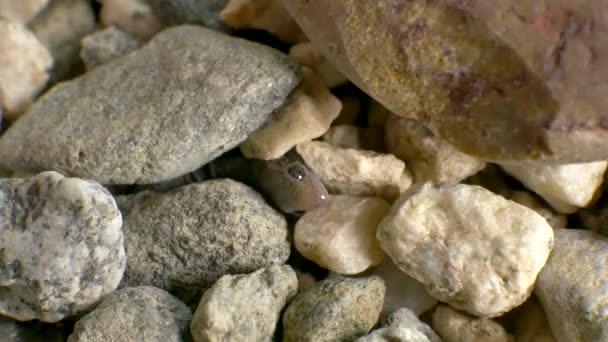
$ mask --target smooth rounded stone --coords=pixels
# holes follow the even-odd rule
[[[505,327],[514,337],[516,342],[557,342],[551,332],[547,318],[539,302],[533,294],[524,304],[505,315],[501,319],[504,323]]]
[[[161,20],[157,17],[148,3],[149,0],[103,0],[100,12],[100,19],[101,23],[104,27],[115,26],[145,41],[149,39],[162,29]]]
[[[298,26],[284,8],[281,0],[229,0],[225,7],[220,12],[220,18],[230,27],[234,29],[255,29],[264,30],[287,42],[300,42],[308,40]]]
[[[568,221],[566,215],[555,212],[550,208],[539,198],[533,194],[526,191],[521,191],[509,190],[505,193],[500,194],[510,200],[525,206],[533,210],[546,219],[550,226],[555,229],[562,228],[566,228]]]
[[[6,342],[65,342],[69,334],[68,329],[70,328],[68,324],[59,323],[55,324],[48,324],[37,321],[21,322],[6,317],[0,316],[0,333],[1,341]]]
[[[490,319],[473,317],[455,310],[448,305],[440,304],[433,313],[432,318],[432,327],[441,337],[444,342],[459,342],[463,341],[472,342],[485,342],[489,341],[496,342],[515,342],[514,337],[508,333],[501,325]]]
[[[46,46],[53,58],[54,62],[52,69],[50,71],[50,78],[51,82],[58,82],[75,75],[75,71],[82,62],[79,56],[81,45],[81,39],[95,30],[96,26],[96,20],[94,11],[90,0],[53,0],[45,10],[39,15],[28,25],[41,43]]]
[[[0,139],[0,165],[19,170],[54,170],[108,184],[154,183],[171,179],[192,171],[241,143],[270,117],[271,112],[281,105],[300,79],[298,66],[285,55],[271,48],[196,26],[179,26],[165,30],[140,49],[96,68],[74,80],[58,84],[37,101],[21,119],[8,129]]]
[[[384,298],[385,289],[382,279],[378,277],[368,277],[366,278],[339,278],[320,281],[305,291],[298,293],[294,299],[290,302],[283,316],[283,342],[300,341],[331,341],[352,340],[369,332],[378,320]]]
[[[553,231],[544,218],[529,208],[508,200],[481,187],[462,184],[437,186],[427,182],[411,188],[396,201],[387,217],[379,224],[377,236],[382,247],[400,269],[424,284],[432,296],[456,308],[481,317],[496,317],[523,303],[530,295],[537,276],[547,260],[553,244]]]
[[[52,56],[43,44],[37,39],[35,35],[24,26],[17,22],[0,19],[0,52],[0,99],[0,106],[4,113],[4,118],[10,121],[15,120],[30,104],[47,83],[49,77],[48,72],[53,63]]]
[[[553,334],[558,341],[603,341],[608,340],[608,312],[606,308],[608,300],[608,274],[605,266],[608,261],[608,239],[600,235],[581,230],[563,229],[555,231],[555,246],[547,263],[539,275],[535,291],[547,315]]]
[[[602,184],[604,180],[604,174],[608,165],[608,161],[599,161],[597,162],[576,164],[554,165],[550,165],[535,163],[505,164],[501,164],[502,169],[520,181],[529,189],[535,192],[544,199],[558,212],[568,214],[575,212],[580,207],[587,207],[593,199],[596,192]]]
[[[347,148],[369,150],[380,152],[384,150],[384,134],[383,130],[376,127],[370,127],[368,128],[350,125],[338,125],[329,129],[322,137],[323,141],[336,146]]]
[[[143,43],[141,40],[134,36],[113,26],[93,33],[83,38],[81,42],[82,47],[80,51],[80,56],[88,70],[92,69],[97,66],[108,62],[116,58],[124,55],[139,48]]]
[[[279,158],[296,145],[322,136],[330,127],[332,121],[336,119],[342,108],[342,104],[339,99],[332,94],[311,69],[303,67],[303,80],[288,97],[285,104],[273,113],[269,121],[262,127],[251,134],[239,147],[245,157],[267,160]]]
[[[189,340],[188,324],[192,318],[191,310],[182,302],[165,291],[151,286],[143,286],[120,289],[106,296],[99,306],[93,311],[83,317],[75,324],[73,333],[68,337],[68,342],[97,342],[114,341],[135,342],[139,341],[154,342],[180,342]]]
[[[186,24],[199,24],[217,30],[226,30],[226,26],[219,17],[219,13],[229,0],[207,0],[203,1],[197,0],[146,0],[146,2],[152,9],[154,13],[160,20],[164,26],[170,26]]]
[[[385,143],[388,151],[407,162],[417,182],[426,181],[457,183],[481,170],[486,166],[486,162],[460,152],[448,143],[437,137],[421,123],[413,119],[402,118],[393,114],[389,114],[385,124]]]
[[[0,314],[23,320],[37,319],[44,322],[56,322],[66,317],[79,314],[91,309],[106,294],[116,289],[123,275],[126,265],[121,214],[113,198],[99,183],[75,178],[66,178],[55,172],[45,172],[29,179],[0,179],[0,271]]]
[[[414,312],[406,308],[401,308],[394,312],[389,316],[385,325],[381,328],[373,331],[368,335],[357,339],[356,342],[441,342],[439,336],[425,323],[420,320]]]
[[[377,226],[390,209],[390,204],[380,198],[344,196],[331,196],[328,202],[323,207],[306,213],[297,222],[294,229],[294,246],[302,256],[331,271],[348,275],[360,273],[371,267],[381,263],[385,255],[376,238]]]
[[[26,24],[48,5],[49,0],[0,0],[0,19],[10,20]]]
[[[192,336],[195,342],[204,341],[272,341],[282,309],[296,294],[298,290],[298,283],[296,275],[293,269],[288,265],[277,266],[261,269],[250,274],[242,275],[227,275],[220,278],[210,289],[206,291],[197,308],[190,326]]]
[[[323,82],[328,88],[332,88],[344,84],[348,83],[348,79],[339,71],[331,63],[313,43],[309,42],[302,42],[292,46],[289,51],[289,55],[295,58],[299,63],[311,67],[319,75]]]
[[[554,0],[550,2],[468,0],[464,1],[386,0],[290,0],[283,3],[307,35],[350,80],[397,114],[406,117],[414,114],[439,136],[465,153],[486,160],[551,160],[566,163],[588,162],[608,159],[608,131],[605,124],[608,119],[608,103],[605,96],[605,81],[608,77],[608,47],[606,43],[608,3],[594,0]]]
[[[241,183],[225,179],[187,185],[165,193],[144,192],[120,198],[119,204],[124,216],[124,229],[128,263],[122,286],[151,285],[167,290],[187,302],[194,298],[200,289],[211,286],[217,279],[227,274],[249,273],[263,267],[286,263],[290,250],[286,219],[281,214],[267,204],[259,193]]]
[[[391,202],[412,185],[412,177],[404,162],[390,154],[385,154],[364,150],[342,148],[318,141],[311,141],[298,144],[296,150],[311,169],[316,172],[331,193],[358,196],[381,197]]]

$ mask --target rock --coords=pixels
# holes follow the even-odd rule
[[[73,178],[66,178],[55,172],[44,172],[32,178],[24,179],[0,179],[0,298],[0,313],[19,320],[30,320],[37,319],[44,322],[56,322],[66,317],[83,313],[95,306],[103,296],[116,289],[123,275],[126,263],[122,229],[122,219],[113,197],[100,185],[90,181]]]
[[[142,41],[136,37],[113,26],[86,36],[82,40],[82,48],[80,52],[80,56],[88,70],[92,69],[97,66],[108,62],[111,60],[124,55],[141,47]]]
[[[175,342],[187,341],[189,337],[188,325],[192,317],[190,309],[183,303],[165,291],[149,286],[141,286],[121,289],[107,296],[101,304],[93,311],[80,319],[76,324],[72,335],[68,338],[68,342],[76,342],[85,341],[89,342],[116,341]]]
[[[607,275],[605,266],[608,258],[608,238],[586,231],[569,229],[555,230],[555,246],[547,263],[539,275],[535,291],[547,315],[551,329],[557,341],[601,341],[608,340],[608,312],[605,308],[608,300]]]
[[[464,1],[381,0],[371,3],[367,0],[285,1],[286,7],[308,36],[349,79],[396,114],[407,117],[412,115],[430,126],[432,131],[464,153],[486,160],[508,161],[523,160],[551,160],[563,163],[574,163],[608,160],[608,131],[605,126],[608,119],[608,102],[604,96],[604,82],[608,77],[608,45],[604,40],[608,32],[604,17],[608,11],[608,4],[590,0],[573,1],[559,0],[550,3],[476,0]]]
[[[299,42],[307,40],[299,27],[285,10],[281,0],[229,0],[227,4],[219,14],[221,19],[230,27],[234,29],[255,29],[264,30],[273,34],[282,40],[289,42]]]
[[[65,342],[69,334],[68,330],[69,324],[60,323],[54,324],[48,324],[35,321],[25,322],[21,322],[5,317],[0,316],[0,334],[3,342]]]
[[[347,83],[348,79],[338,71],[322,53],[319,49],[314,46],[311,42],[302,42],[292,46],[289,51],[289,55],[295,58],[299,63],[312,67],[316,74],[320,76],[323,82],[329,89]]]
[[[167,290],[186,302],[190,302],[201,288],[210,286],[218,279],[227,274],[249,273],[263,267],[286,263],[290,253],[286,219],[266,203],[258,193],[242,184],[229,179],[208,181],[187,185],[166,193],[141,192],[135,195],[122,197],[118,203],[124,216],[125,243],[129,262],[121,286],[151,285]]]
[[[75,75],[75,71],[82,63],[79,56],[81,45],[81,39],[95,30],[96,24],[95,13],[89,0],[53,0],[47,8],[28,25],[40,42],[47,47],[53,58],[54,62],[53,67],[50,71],[50,76],[51,82],[58,82]]]
[[[204,1],[192,0],[146,0],[146,2],[152,9],[154,13],[160,20],[164,26],[170,26],[186,24],[199,24],[217,30],[226,30],[226,26],[219,17],[219,13],[229,0],[208,0]]]
[[[323,135],[322,139],[323,141],[335,146],[346,148],[369,150],[380,152],[384,151],[384,131],[376,127],[367,128],[349,125],[339,125],[331,128]]]
[[[0,138],[0,164],[8,168],[26,170],[54,170],[108,184],[153,183],[171,179],[194,170],[245,140],[248,135],[264,123],[299,81],[297,66],[286,56],[270,48],[196,26],[181,26],[165,30],[141,49],[96,68],[74,80],[58,84],[37,101],[31,109]]]
[[[411,176],[404,162],[389,154],[383,154],[370,151],[340,148],[323,142],[313,141],[297,144],[296,149],[309,167],[319,175],[321,179],[331,193],[358,196],[381,197],[391,202],[411,185]]]
[[[329,200],[323,207],[306,213],[297,221],[294,231],[294,244],[299,253],[306,258],[331,271],[343,274],[355,274],[360,273],[373,266],[379,265],[385,256],[376,238],[377,226],[390,209],[390,205],[384,200],[379,198],[367,197],[339,196],[331,196]]]
[[[298,293],[294,299],[290,302],[283,316],[283,341],[287,342],[294,341],[329,341],[352,340],[369,332],[378,319],[384,297],[384,286],[382,281],[378,276],[358,279],[341,278],[325,280],[319,282],[303,292]]]
[[[325,133],[342,108],[342,104],[327,88],[310,69],[305,67],[302,82],[288,97],[286,103],[273,113],[271,119],[263,127],[252,133],[240,147],[241,152],[247,157],[266,160],[279,158],[296,145],[319,137]]]
[[[49,77],[48,72],[53,63],[52,57],[47,49],[41,44],[33,33],[19,23],[0,19],[0,42],[0,51],[4,51],[0,55],[0,106],[4,113],[4,118],[10,121],[14,120],[25,110],[47,83]]]
[[[159,18],[154,13],[148,3],[149,0],[103,0],[100,12],[100,19],[101,23],[104,27],[115,26],[122,30],[127,32],[145,41],[149,39],[161,30],[162,26]]]
[[[502,321],[506,323],[505,327],[514,337],[516,342],[554,342],[556,341],[551,332],[547,318],[540,304],[534,295],[533,295],[522,305],[502,317]]]
[[[280,266],[276,265],[247,275],[223,276],[206,292],[196,310],[191,325],[191,331],[194,341],[271,341],[273,336],[283,308],[296,294],[298,290],[298,284],[295,272],[290,266]]]
[[[362,103],[361,99],[355,96],[350,96],[346,97],[341,97],[340,100],[342,103],[342,109],[340,113],[336,119],[332,123],[333,126],[342,125],[355,125],[359,117],[361,111]]]
[[[490,319],[473,317],[457,311],[445,304],[441,304],[434,310],[432,321],[432,325],[435,330],[440,335],[444,342],[458,342],[462,341],[481,342],[491,341],[494,342],[515,342],[514,337],[505,331],[501,325]]]
[[[389,316],[386,325],[382,328],[373,331],[368,335],[357,339],[356,342],[441,342],[441,340],[437,335],[427,324],[420,321],[414,312],[406,308],[403,308],[396,311]]]
[[[527,191],[517,191],[511,190],[504,194],[500,194],[510,200],[525,206],[533,210],[546,219],[550,226],[555,229],[562,228],[566,228],[568,221],[567,217],[562,214],[556,213],[546,205],[543,201]]]
[[[49,1],[50,0],[0,0],[0,20],[8,20],[26,24],[40,12],[45,8]]]
[[[550,165],[534,163],[508,164],[501,164],[501,167],[508,173],[522,182],[526,187],[535,192],[542,197],[558,212],[567,214],[575,212],[578,207],[585,207],[590,204],[597,190],[603,182],[605,172],[608,165],[606,161],[589,163],[558,165]]]
[[[385,124],[385,143],[388,151],[407,162],[417,182],[427,181],[457,183],[483,169],[487,164],[483,161],[458,151],[451,145],[437,137],[421,123],[413,119],[408,119],[389,114]]]
[[[496,317],[523,303],[530,295],[537,276],[547,259],[553,245],[553,231],[544,218],[532,210],[494,194],[481,187],[461,184],[455,185],[434,186],[429,182],[411,188],[396,201],[387,217],[379,225],[377,235],[382,247],[400,269],[424,284],[432,296],[456,308],[481,317]]]

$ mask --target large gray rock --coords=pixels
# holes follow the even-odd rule
[[[218,30],[225,30],[226,26],[219,17],[219,13],[229,0],[207,0],[203,1],[197,0],[145,0],[150,6],[163,25],[170,26],[190,23],[203,25]]]
[[[271,48],[196,26],[181,26],[160,32],[143,48],[101,66],[72,81],[59,84],[38,100],[22,118],[7,130],[0,140],[0,165],[11,169],[34,170],[53,170],[95,180],[104,184],[152,183],[170,179],[194,170],[245,140],[248,135],[264,123],[300,80],[299,68],[287,56]]]
[[[108,341],[137,342],[141,341],[152,342],[181,342],[189,340],[188,325],[192,317],[190,309],[183,303],[165,291],[154,287],[142,286],[143,287],[125,288],[117,291],[107,296],[104,300],[96,309],[79,320],[74,327],[74,332],[68,337],[68,342],[104,342]]]
[[[122,286],[153,285],[166,290],[189,302],[201,288],[210,286],[223,275],[249,273],[266,266],[286,263],[290,253],[286,219],[266,203],[258,193],[243,184],[227,180],[213,180],[181,187],[167,193],[144,192],[120,199],[120,206],[125,218],[124,229],[128,263]]]
[[[21,320],[38,319],[45,322],[56,322],[68,316],[79,314],[91,309],[106,294],[116,289],[124,272],[126,263],[123,239],[121,215],[113,198],[102,186],[94,182],[73,178],[66,178],[55,172],[46,172],[29,179],[0,179],[0,313]]]

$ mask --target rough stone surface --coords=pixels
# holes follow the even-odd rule
[[[293,0],[284,2],[287,8],[311,40],[319,45],[348,78],[394,112],[407,117],[413,115],[430,126],[435,133],[465,153],[487,160],[553,160],[568,163],[608,160],[608,101],[605,95],[605,81],[608,77],[608,22],[606,18],[608,3],[594,0],[556,0],[548,2],[526,1],[496,1],[474,0],[466,1],[380,0],[371,2],[367,0]]]
[[[332,121],[338,116],[343,104],[332,94],[311,69],[303,68],[303,79],[299,86],[289,95],[285,104],[272,114],[271,118],[263,127],[252,133],[240,147],[241,152],[248,158],[265,159],[275,159],[280,157],[296,145],[320,137],[329,129]]]
[[[439,337],[427,324],[420,321],[415,313],[405,307],[396,311],[389,316],[387,320],[387,324],[383,327],[374,331],[368,335],[357,339],[356,342],[442,342]]]
[[[341,148],[322,142],[312,141],[299,144],[295,147],[297,151],[312,170],[316,172],[331,193],[358,196],[383,197],[391,202],[410,186],[412,182],[410,173],[404,162],[392,155],[363,150]]]
[[[114,199],[102,186],[94,182],[73,178],[66,178],[55,172],[44,172],[32,178],[24,179],[0,179],[0,313],[22,321],[36,319],[46,322],[55,322],[72,315],[80,314],[97,304],[102,297],[117,288],[125,269],[125,252],[123,243],[122,218]]]
[[[53,60],[48,50],[38,40],[33,33],[19,23],[0,19],[0,52],[0,99],[0,106],[4,113],[5,119],[13,120],[25,110],[47,83],[49,77],[47,72],[53,64]]]
[[[510,200],[525,206],[533,210],[546,219],[550,226],[555,229],[562,228],[566,228],[568,221],[566,215],[557,213],[547,206],[543,201],[533,194],[526,191],[517,191],[511,190],[501,194]]]
[[[54,170],[67,174],[92,179],[104,184],[154,183],[173,178],[192,171],[237,145],[268,119],[272,111],[281,105],[286,97],[299,81],[298,67],[286,56],[268,47],[195,26],[181,26],[165,30],[141,49],[96,68],[74,80],[58,84],[38,100],[34,106],[0,138],[0,164],[12,169],[35,170]]]
[[[348,79],[339,71],[334,67],[331,63],[313,43],[309,42],[301,42],[303,43],[296,44],[291,47],[289,51],[289,55],[295,58],[299,62],[312,68],[320,77],[326,86],[330,88],[347,83]]]
[[[87,69],[92,69],[97,66],[103,64],[137,49],[142,45],[142,41],[136,37],[113,26],[103,29],[83,38],[81,43],[82,47],[80,55]]]
[[[143,40],[147,40],[161,30],[162,26],[160,20],[154,13],[151,7],[148,5],[147,0],[103,0],[100,12],[100,21],[103,26],[115,26],[138,37]]]
[[[94,11],[89,0],[53,0],[45,10],[39,15],[28,25],[41,43],[46,46],[53,58],[54,62],[52,69],[50,71],[50,78],[51,82],[55,82],[63,80],[75,74],[74,70],[82,63],[79,57],[79,53],[81,46],[81,39],[95,30],[96,26],[96,20]]]
[[[207,0],[203,1],[197,0],[146,0],[146,2],[152,9],[155,14],[164,26],[170,26],[186,24],[198,24],[218,30],[226,30],[225,25],[219,17],[219,13],[229,0]]]
[[[488,341],[497,342],[515,342],[514,337],[505,331],[501,325],[490,319],[473,317],[457,311],[445,304],[441,304],[434,310],[432,321],[432,325],[444,342],[459,342],[463,341],[478,342],[484,342]]]
[[[283,341],[287,342],[296,341],[329,341],[352,340],[369,332],[378,319],[384,298],[384,284],[380,277],[368,277],[359,279],[339,278],[320,281],[305,291],[298,293],[288,306],[283,316]]]
[[[601,341],[608,340],[608,280],[608,274],[605,266],[608,261],[608,239],[600,235],[581,230],[563,229],[555,231],[555,246],[548,261],[539,276],[535,291],[547,315],[550,326],[556,339],[561,342],[572,341]]]
[[[27,23],[39,13],[48,4],[49,0],[0,0],[0,19],[10,20],[22,23]]]
[[[521,304],[529,297],[537,276],[547,259],[553,245],[553,231],[544,218],[532,210],[494,194],[481,187],[461,184],[457,185],[435,186],[430,183],[424,183],[412,188],[402,195],[393,206],[390,213],[380,224],[377,235],[382,247],[400,269],[424,284],[431,295],[456,308],[481,317],[493,317],[498,316]]]
[[[95,310],[81,318],[76,324],[72,335],[68,338],[68,342],[96,342],[117,341],[134,342],[138,341],[155,342],[180,342],[189,340],[188,325],[192,317],[190,309],[183,303],[165,291],[154,287],[143,286],[121,289],[107,296],[104,300]]]
[[[223,276],[206,292],[197,308],[191,323],[191,333],[195,341],[271,341],[273,336],[283,308],[296,294],[298,290],[298,281],[295,273],[290,266],[280,266],[276,265],[247,275]]]
[[[550,165],[534,163],[510,164],[500,164],[505,171],[519,180],[528,188],[544,198],[556,211],[567,214],[575,212],[578,207],[584,207],[588,205],[594,197],[594,195],[603,182],[604,178],[604,174],[608,165],[607,161],[599,161],[599,162],[576,164],[556,165]]]
[[[376,232],[378,225],[390,209],[390,205],[382,198],[343,196],[330,196],[329,201],[323,207],[306,213],[296,223],[294,233],[294,244],[299,253],[306,258],[331,271],[343,274],[356,274],[381,263],[385,255],[376,238]]]
[[[263,267],[286,262],[290,253],[290,246],[285,218],[266,203],[258,193],[241,183],[226,179],[208,181],[184,186],[167,193],[155,193],[146,191],[135,195],[121,198],[119,204],[124,216],[125,245],[129,262],[121,286],[150,285],[164,289],[187,301],[192,300],[201,288],[210,286],[223,275],[249,273]]]
[[[437,137],[421,123],[413,119],[402,118],[393,114],[389,114],[385,124],[385,139],[387,151],[406,161],[417,182],[427,181],[456,183],[478,172],[486,166],[485,162],[456,150],[453,146]]]
[[[367,128],[350,125],[339,125],[331,128],[323,135],[322,140],[330,144],[341,147],[346,148],[369,150],[380,152],[384,152],[384,134],[383,130],[376,127]]]

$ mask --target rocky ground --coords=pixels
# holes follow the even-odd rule
[[[276,0],[22,0],[0,0],[0,341],[416,341],[608,341],[607,278],[604,263],[608,253],[608,204],[605,177],[607,165],[602,133],[594,131],[603,117],[595,112],[607,95],[582,91],[602,80],[602,70],[591,78],[577,57],[585,58],[575,40],[593,41],[596,30],[605,30],[608,9],[602,4],[589,19],[591,29],[577,21],[587,13],[584,0],[562,39],[577,38],[563,49],[550,77],[539,72],[538,55],[555,53],[534,31],[528,34],[538,44],[515,46],[523,39],[511,30],[499,30],[510,16],[495,18],[476,0],[455,8],[408,0],[408,18],[428,20],[415,32],[404,32],[402,50],[396,51],[384,35],[370,51],[353,45],[352,29],[364,24],[382,31],[370,8],[380,10],[383,0],[366,9],[351,0],[349,29],[311,27],[309,2],[290,1],[289,12]],[[134,190],[134,186],[166,181],[193,171],[235,148],[248,158],[273,160],[294,149],[332,194],[323,206],[300,215],[284,214],[251,186],[229,179],[206,180],[162,192]],[[341,31],[348,39],[340,48],[357,68],[357,74],[343,65],[336,67],[288,14],[299,14],[297,4],[306,15],[297,18],[310,36]],[[589,133],[548,129],[543,153],[525,142],[542,112],[554,115],[558,123],[586,127]],[[525,85],[500,88],[433,77],[436,68],[445,68],[451,73],[469,73],[499,80],[531,79]],[[559,23],[565,4],[557,0],[532,8],[524,4],[514,9],[523,17],[552,12]],[[476,88],[475,98],[453,98],[437,86],[453,91]],[[436,46],[443,46],[454,59],[438,60]],[[408,68],[395,62],[398,56],[407,56]],[[370,43],[370,32],[364,31],[360,42]],[[512,114],[515,107],[538,112]],[[483,23],[490,29],[476,36]],[[505,127],[499,120],[513,117]],[[483,91],[486,86],[499,94]]]

